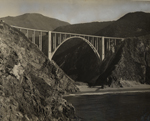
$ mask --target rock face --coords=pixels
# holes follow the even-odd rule
[[[129,38],[125,40],[124,41],[121,45],[116,53],[106,58],[105,60],[101,65],[101,73],[98,80],[97,79],[96,85],[100,85],[98,84],[104,85],[108,85],[113,87],[115,86],[119,87],[128,86],[132,86],[132,83],[143,83],[150,84],[150,36],[142,36],[144,37],[133,38]]]
[[[1,22],[0,25],[0,120],[3,121],[63,121],[67,121],[75,118],[75,111],[73,106],[67,102],[62,98],[62,94],[69,92],[77,92],[78,88],[75,86],[73,81],[59,68],[57,66],[54,62],[50,62],[46,56],[33,44],[20,32]]]

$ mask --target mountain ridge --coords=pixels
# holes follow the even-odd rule
[[[150,23],[150,13],[140,12],[131,12],[133,13],[128,13],[123,16],[119,19],[113,23],[102,29],[95,33],[95,35],[100,36],[104,36],[121,37],[134,37],[134,36],[136,37],[146,35],[150,33],[150,27],[149,29]]]
[[[60,26],[68,25],[70,23],[62,21],[57,19],[48,17],[38,13],[26,13],[18,16],[13,17],[15,16],[9,16],[1,18],[0,19],[4,21],[8,24],[11,25],[22,27],[35,29],[48,30],[50,31],[55,29],[56,28]]]
[[[76,33],[80,34],[84,34],[93,35],[94,34],[101,29],[104,28],[110,24],[114,22],[115,21],[107,21],[105,22],[97,22],[83,23],[74,24],[63,26],[61,26],[55,29],[54,31],[63,32]]]

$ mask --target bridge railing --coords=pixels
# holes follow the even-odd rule
[[[54,50],[57,46],[58,45],[62,42],[67,38],[69,37],[76,36],[82,37],[88,40],[89,41],[97,48],[95,45],[97,45],[97,41],[99,41],[104,37],[104,39],[108,41],[109,39],[109,41],[114,40],[115,40],[115,43],[117,43],[116,40],[123,40],[123,38],[113,37],[109,37],[100,36],[88,35],[84,34],[70,33],[61,32],[51,31],[52,36],[51,40],[52,38],[53,48]],[[57,39],[58,41],[59,42],[56,41]]]
[[[81,34],[74,33],[58,32],[54,31],[40,30],[28,28],[21,27],[15,26],[11,26],[19,30],[24,33],[26,37],[30,39],[32,42],[33,43],[37,45],[41,51],[43,51],[45,55],[47,55],[50,59],[51,57],[51,53],[64,41],[68,38],[71,37],[75,36],[76,37],[80,37],[84,38],[90,42],[102,56],[102,61],[105,57],[105,51],[107,50],[111,50],[111,46],[113,42],[114,45],[116,45],[121,41],[123,41],[123,38],[113,37],[107,37],[91,35]],[[47,35],[49,36],[46,36]]]
[[[111,46],[113,45],[115,46],[122,41],[123,41],[123,38],[113,37],[107,37],[99,36],[89,35],[83,34],[71,33],[61,32],[51,31],[51,52],[53,52],[59,45],[60,44],[68,38],[71,37],[80,37],[84,38],[90,42],[96,49],[99,52],[97,53],[101,53],[102,57],[103,60],[104,58],[106,53],[105,53],[108,49],[108,51],[113,50],[111,51],[115,52],[115,49]]]
[[[43,46],[42,42],[43,44],[43,36],[48,35],[48,32],[50,31],[44,30],[40,30],[27,28],[15,26],[11,26],[14,28],[15,28],[24,33],[27,38],[32,41],[32,43],[36,44],[42,52],[43,47],[41,46]]]

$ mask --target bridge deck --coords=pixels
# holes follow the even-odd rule
[[[108,50],[110,51],[111,49],[111,44],[117,45],[117,40],[122,41],[124,40],[124,38],[114,37],[108,37],[100,36],[90,35],[74,33],[58,32],[55,31],[41,30],[34,29],[21,27],[15,26],[11,26],[19,30],[24,33],[26,37],[28,37],[35,45],[36,43],[41,51],[46,47],[43,47],[43,41],[47,41],[47,45],[46,43],[48,49],[45,53],[49,58],[50,59],[51,59],[53,54],[58,47],[63,43],[69,39],[67,38],[75,38],[75,37],[79,38],[79,37],[89,44],[95,53],[95,48],[99,54],[100,56],[101,54],[102,61],[105,57],[105,51]],[[43,39],[44,34],[45,35],[49,35],[48,36],[47,40]],[[37,39],[38,36],[38,41]]]

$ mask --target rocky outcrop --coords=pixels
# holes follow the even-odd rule
[[[2,22],[0,24],[0,120],[3,121],[65,121],[70,120],[75,118],[75,110],[73,106],[67,102],[62,98],[62,94],[69,92],[78,92],[78,88],[75,86],[73,81],[67,76],[65,74],[54,62],[50,62],[46,56],[33,44],[19,31]]]
[[[116,53],[106,58],[102,63],[100,69],[101,69],[99,79],[97,80],[95,85],[108,85],[112,87],[117,86],[117,87],[132,86],[132,84],[140,83],[144,84],[142,83],[150,84],[150,36],[146,36],[135,38],[131,38],[125,39],[123,43],[121,45]]]

